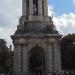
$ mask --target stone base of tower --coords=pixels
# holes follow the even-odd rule
[[[61,69],[61,60],[60,51],[59,40],[61,37],[61,35],[57,34],[16,34],[12,36],[14,47],[14,61],[13,65],[14,65],[13,69],[14,73],[12,74],[17,75],[52,75],[54,73],[59,73]]]

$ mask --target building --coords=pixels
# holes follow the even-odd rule
[[[72,75],[75,75],[75,41],[74,43],[75,39],[75,35],[74,37],[75,34],[69,35],[71,34],[67,35],[62,38],[60,44],[61,42],[60,48],[61,46],[61,60],[62,70],[66,73],[68,73]]]
[[[19,20],[19,26],[18,24],[17,29],[14,34],[14,35],[11,36],[12,40],[13,40],[14,48],[14,62],[13,66],[14,64],[13,70],[14,70],[13,74],[16,75],[53,75],[60,72],[61,70],[61,61],[59,40],[61,37],[61,36],[57,30],[55,29],[55,25],[53,24],[52,17],[49,17],[48,14],[48,7],[47,0],[22,0],[22,15],[20,19]]]

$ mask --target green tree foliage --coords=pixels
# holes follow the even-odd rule
[[[6,42],[2,39],[0,39],[0,73],[8,73],[10,68],[10,61],[9,63],[10,59],[9,56],[10,58],[10,53],[8,47],[6,46]]]
[[[62,65],[62,69],[69,70],[75,70],[75,47],[73,43],[74,41],[75,43],[75,34],[69,34],[65,36],[61,39],[61,45],[60,43],[61,47],[61,57]]]

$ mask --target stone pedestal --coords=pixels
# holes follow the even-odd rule
[[[44,56],[45,56],[44,58],[45,64],[44,62],[44,67],[45,65],[43,75],[52,75],[53,72],[57,72],[57,71],[61,70],[61,66],[60,55],[59,42],[59,38],[62,36],[58,34],[54,35],[56,34],[41,34],[43,35],[37,34],[39,35],[35,34],[15,34],[17,35],[13,35],[12,37],[14,45],[14,69],[13,67],[14,71],[14,74],[19,75],[28,75],[29,73],[29,57],[32,55],[29,54],[34,47],[38,47],[34,49],[36,50],[40,47],[43,51],[45,53]],[[54,41],[51,41],[51,40],[53,37]]]

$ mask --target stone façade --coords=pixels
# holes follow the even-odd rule
[[[13,66],[14,64],[13,71],[14,69],[13,75],[52,75],[54,73],[59,73],[61,70],[61,61],[60,48],[60,44],[59,39],[60,39],[62,35],[61,36],[55,28],[55,25],[54,25],[51,17],[48,17],[47,12],[48,11],[44,11],[44,15],[43,13],[42,16],[37,15],[33,15],[29,14],[28,16],[24,10],[28,11],[24,8],[24,6],[26,4],[26,1],[24,5],[24,3],[23,4],[23,15],[19,20],[19,26],[18,24],[17,29],[14,34],[14,35],[11,36],[12,40],[13,40],[14,48],[14,61],[12,62],[14,62]],[[34,60],[34,63],[32,59],[34,59],[36,58],[39,63],[41,62],[41,64],[36,64],[36,65],[40,65],[39,66],[35,67],[31,65],[31,64],[35,65],[36,62],[36,60]],[[29,13],[32,13],[31,6],[32,8],[31,0],[30,0],[29,0],[31,8],[30,6],[29,8],[30,12]],[[44,4],[44,9],[48,10],[47,9],[47,4]],[[45,3],[47,3],[46,1],[48,0],[39,0],[42,1]],[[41,6],[39,2],[37,3]],[[38,8],[41,10],[41,7]],[[41,13],[40,11],[37,12]],[[35,56],[35,58],[34,57],[32,56]],[[32,0],[33,1],[35,0]]]

